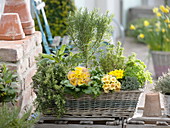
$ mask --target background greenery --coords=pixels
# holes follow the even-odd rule
[[[136,38],[138,42],[143,42],[137,38],[138,36],[141,32],[141,29],[145,26],[143,24],[145,20],[149,21],[150,24],[153,25],[155,24],[156,18],[140,18],[136,19],[128,23],[128,27],[126,33],[127,36],[134,37]],[[139,28],[134,30],[135,31],[130,30],[130,25],[132,24],[137,28]]]
[[[46,5],[45,7],[45,11],[50,28],[50,29],[54,38],[54,36],[59,36],[64,37],[62,36],[66,35],[67,31],[67,26],[68,26],[67,22],[67,18],[69,14],[70,11],[73,12],[76,10],[74,3],[74,1],[72,0],[42,0],[44,1]],[[36,30],[39,30],[38,24],[36,22]],[[41,18],[41,22],[43,23],[42,16]]]

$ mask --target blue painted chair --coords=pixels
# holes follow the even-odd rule
[[[60,48],[61,45],[65,44],[69,44],[69,38],[68,36],[64,36],[62,39],[60,36],[55,36],[53,39],[47,19],[44,9],[45,5],[45,3],[41,1],[43,0],[32,0],[31,2],[32,4],[36,19],[37,19],[39,28],[42,34],[42,43],[44,50],[45,53],[50,54],[53,52],[51,51],[55,51]],[[42,15],[43,20],[45,29],[45,31],[44,31],[42,26],[44,25],[41,22],[39,15]]]

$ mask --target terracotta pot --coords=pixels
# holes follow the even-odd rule
[[[34,27],[34,21],[31,16],[30,10],[26,1],[24,0],[6,0],[5,6],[4,8],[4,12],[7,13],[18,13],[21,20],[21,22],[23,29],[26,28],[30,27],[28,28]]]
[[[143,117],[158,117],[162,116],[161,110],[160,99],[159,93],[149,93],[145,95],[145,103],[144,108]]]
[[[35,27],[27,27],[29,28],[24,28],[23,30],[26,35],[30,35],[34,33],[35,33]]]
[[[25,35],[23,31],[20,19],[18,14],[16,13],[6,13],[2,14],[2,16],[0,22],[0,40],[19,40],[25,38]]]

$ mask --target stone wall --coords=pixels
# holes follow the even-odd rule
[[[23,110],[24,110],[31,106],[33,101],[34,100],[36,96],[33,91],[32,88],[32,76],[35,74],[36,70],[36,64],[35,57],[39,55],[39,53],[42,53],[42,48],[41,43],[42,41],[40,32],[36,32],[32,35],[28,36],[26,36],[26,38],[22,40],[8,41],[4,41],[0,40],[0,64],[1,64],[5,63],[8,67],[8,68],[12,70],[16,70],[16,73],[18,77],[18,82],[16,86],[17,86],[18,90],[18,94],[19,96],[17,100],[17,105],[22,107],[20,108]]]

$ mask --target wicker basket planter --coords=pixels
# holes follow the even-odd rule
[[[168,68],[170,68],[170,52],[156,51],[151,51],[152,58],[154,67],[155,74],[157,78],[163,74],[161,73],[164,73],[168,71]]]
[[[164,95],[164,105],[165,115],[169,116],[170,118],[170,95]]]
[[[136,108],[141,91],[122,91],[118,92],[105,94],[103,94],[96,98],[92,98],[91,96],[87,95],[85,95],[80,98],[75,98],[72,96],[66,96],[66,108],[67,112],[66,112],[65,116],[70,117],[132,117]]]

